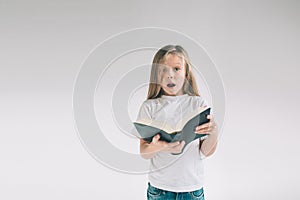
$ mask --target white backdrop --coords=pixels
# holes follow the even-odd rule
[[[299,70],[300,34],[300,2],[291,0],[235,1],[163,1],[159,2],[147,1],[30,1],[9,1],[1,0],[0,5],[0,121],[0,171],[1,199],[92,199],[145,199],[147,176],[120,173],[107,168],[92,158],[82,146],[76,133],[72,110],[72,94],[74,81],[82,63],[92,49],[113,34],[133,28],[153,26],[177,30],[193,38],[205,48],[216,64],[222,76],[226,92],[226,118],[217,152],[205,161],[206,184],[205,189],[206,200],[226,199],[230,200],[249,199],[300,199],[300,192],[298,187],[300,183],[298,170],[300,167],[298,118],[300,94]]]

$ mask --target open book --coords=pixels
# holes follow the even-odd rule
[[[139,134],[141,138],[150,143],[152,139],[156,134],[160,134],[160,140],[168,142],[185,141],[185,145],[182,150],[186,147],[185,146],[194,140],[206,135],[208,134],[196,134],[195,129],[196,127],[205,123],[209,122],[209,118],[208,120],[207,117],[210,113],[211,108],[207,107],[206,108],[200,107],[199,108],[190,113],[183,118],[179,122],[175,128],[171,127],[168,123],[157,121],[151,120],[141,119],[135,122],[134,121],[134,125]]]

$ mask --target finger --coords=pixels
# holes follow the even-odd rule
[[[216,124],[214,120],[210,120],[210,121],[206,123],[196,127],[197,130],[198,128],[198,130],[203,128],[216,126]]]
[[[196,129],[196,131],[200,131],[201,132],[205,131],[209,131],[213,130],[217,128],[216,124],[210,124],[209,126],[203,127],[199,129]]]
[[[152,142],[155,143],[157,143],[160,138],[160,135],[158,134],[156,135],[152,138]]]
[[[168,143],[168,147],[171,149],[175,149],[179,147],[179,149],[182,144],[183,143],[185,142],[183,141],[179,142],[181,141],[176,141],[178,142]]]
[[[208,132],[209,132],[214,129],[211,127],[206,127],[199,130],[196,130],[195,133],[202,134]]]
[[[177,146],[181,143],[179,141],[175,141],[177,142],[168,143],[168,147],[172,148]]]
[[[194,133],[198,134],[211,134],[211,132],[209,131],[199,131]]]
[[[200,134],[207,133],[205,134],[210,134],[217,131],[217,127],[216,124],[213,126],[211,126],[206,128],[200,129],[202,130],[195,131],[195,133]]]
[[[180,149],[185,145],[185,141],[181,141],[176,147],[175,145],[175,148],[179,148]]]
[[[206,128],[212,125],[212,123],[210,122],[208,122],[206,123],[196,127],[196,131],[198,130],[202,130],[200,129]]]
[[[182,149],[185,144],[185,141],[183,141],[180,143],[181,149]]]
[[[207,115],[207,119],[211,120],[212,122],[214,119],[213,115]]]
[[[185,141],[181,141],[180,146],[179,144],[176,148],[176,152],[179,153],[181,152],[185,144]]]

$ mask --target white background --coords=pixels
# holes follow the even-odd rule
[[[229,1],[137,1],[9,1],[1,0],[0,5],[0,118],[1,122],[0,131],[0,199],[138,199],[145,199],[147,176],[120,173],[105,167],[92,158],[82,146],[75,130],[72,111],[72,93],[74,81],[82,63],[92,49],[111,35],[133,28],[154,26],[173,29],[186,34],[202,44],[216,64],[222,76],[226,92],[226,118],[217,152],[205,162],[206,179],[205,194],[207,200],[272,199],[300,199],[300,192],[298,188],[300,183],[298,171],[300,167],[298,118],[300,95],[299,68],[300,37],[300,2],[295,0]]]

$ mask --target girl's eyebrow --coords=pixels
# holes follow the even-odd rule
[[[169,66],[169,67],[183,67],[183,64],[181,63],[175,63],[175,65],[173,66]],[[167,67],[168,67],[168,66],[169,65],[161,65],[160,67],[164,68]]]
[[[180,63],[176,63],[176,67],[180,66],[181,68],[182,66],[182,64]]]

